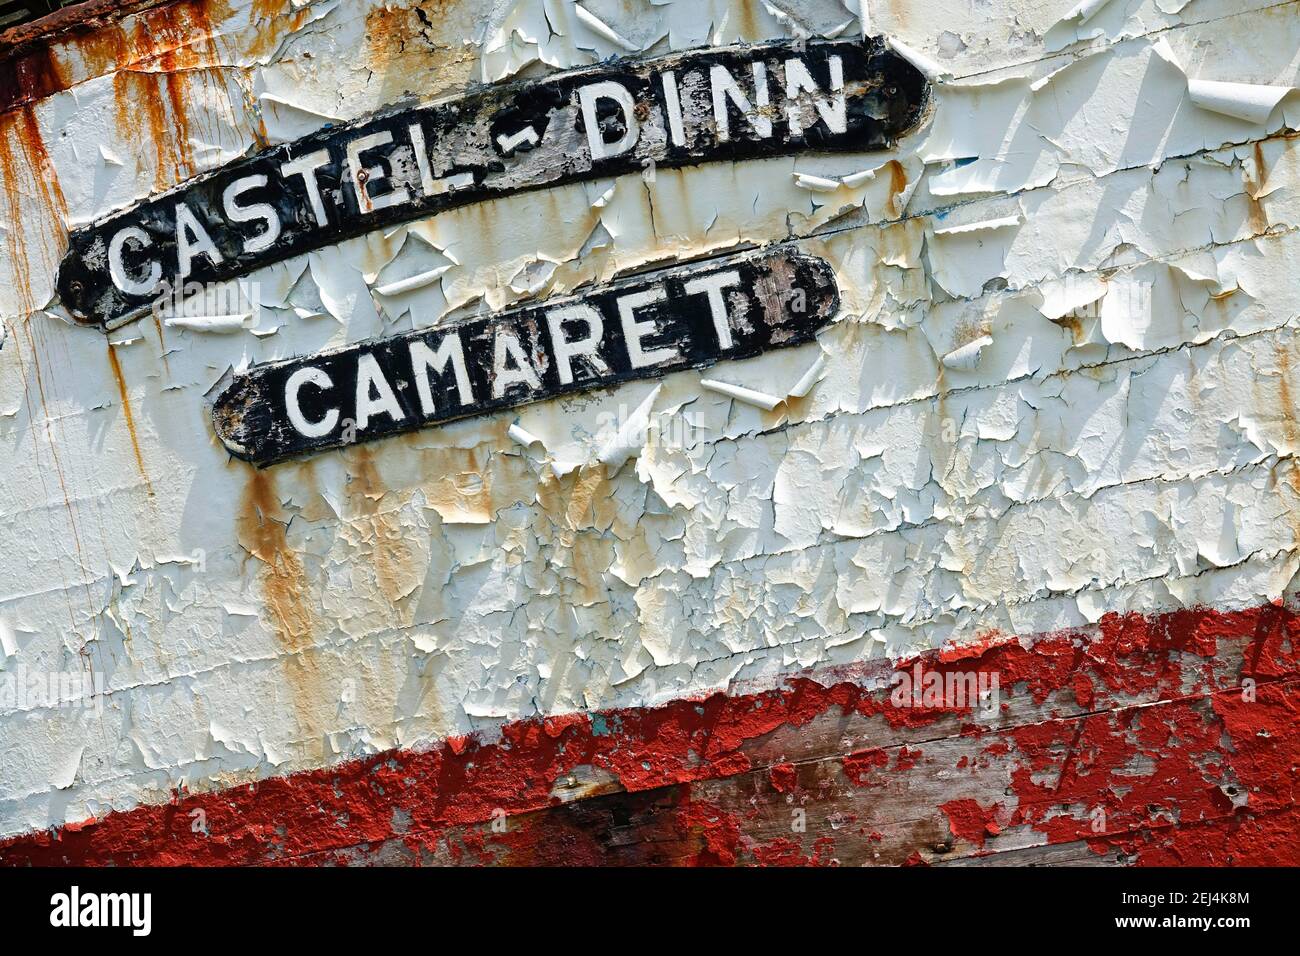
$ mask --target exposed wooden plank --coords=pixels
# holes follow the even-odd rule
[[[172,806],[141,808],[61,833],[26,836],[0,845],[4,862],[425,862],[800,863],[839,864],[936,863],[1080,842],[1117,862],[1246,860],[1263,863],[1295,858],[1300,739],[1292,731],[1300,700],[1299,619],[1286,607],[1270,606],[1240,612],[1192,611],[1154,617],[1107,618],[1096,630],[928,654],[918,660],[789,679],[782,688],[672,702],[662,707],[559,716],[506,726],[499,741],[457,739],[425,752],[398,752],[218,793],[185,795]],[[917,709],[901,691],[918,666],[948,692],[947,676],[1000,675],[998,707],[981,717],[977,700],[942,699]],[[206,822],[201,832],[190,827],[196,813]]]
[[[1300,679],[1262,685],[1256,700],[1244,703],[1236,690],[1060,717],[998,731],[973,732],[834,756],[637,793],[605,794],[561,806],[442,832],[427,841],[418,835],[312,856],[312,862],[372,863],[377,861],[527,863],[587,862],[604,864],[767,863],[859,865],[983,863],[1121,865],[1137,859],[1126,847],[1132,840],[1173,847],[1185,832],[1198,844],[1218,839],[1231,849],[1233,832],[1258,821],[1294,813],[1300,785],[1294,778],[1279,787],[1273,767],[1295,765],[1300,747],[1292,738],[1262,741],[1235,736],[1233,709],[1271,711],[1284,722],[1300,702]]]

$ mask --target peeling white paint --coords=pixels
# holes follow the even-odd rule
[[[1293,87],[1237,82],[1228,82],[1193,78],[1187,75],[1188,94],[1191,101],[1200,108],[1251,123],[1264,123],[1284,97],[1293,91]],[[1187,73],[1165,37],[1157,41],[1154,49],[1161,58],[1185,74]]]
[[[758,390],[713,379],[700,379],[700,386],[706,389],[769,411],[773,409],[782,401],[781,397],[769,394]]]
[[[259,23],[242,3],[182,50],[145,52],[129,70],[94,63],[67,38],[59,48],[71,88],[30,104],[52,168],[34,169],[13,125],[3,126],[8,204],[0,204],[1,436],[3,440],[0,672],[90,670],[106,679],[104,712],[0,710],[0,835],[200,790],[430,741],[519,717],[654,701],[1001,632],[1021,634],[1085,624],[1110,611],[1253,604],[1282,594],[1300,565],[1300,415],[1297,147],[1298,4],[1231,0],[1042,4],[1013,0],[861,5],[822,0],[667,2],[644,6],[560,0],[451,5],[426,24],[409,5],[333,0],[301,4]],[[253,336],[193,334],[147,318],[110,339],[47,314],[64,231],[243,154],[411,97],[434,100],[482,80],[537,75],[635,51],[870,29],[942,76],[928,124],[890,154],[816,154],[641,175],[523,194],[342,243],[250,275],[260,310]],[[205,396],[228,371],[590,286],[652,265],[785,241],[834,265],[844,307],[819,342],[742,362],[517,410],[255,472],[227,457],[211,434]],[[120,123],[117,88],[129,86],[132,108],[171,75],[189,124]],[[57,180],[67,210],[51,209],[43,184]]]

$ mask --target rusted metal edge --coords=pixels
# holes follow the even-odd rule
[[[9,57],[27,52],[36,45],[52,43],[70,34],[93,30],[147,9],[189,2],[193,0],[85,0],[83,2],[67,6],[34,20],[12,26],[0,32],[0,64]]]
[[[714,259],[614,282],[594,290],[392,337],[374,339],[312,355],[258,365],[228,379],[212,404],[214,431],[232,455],[260,466],[318,451],[368,441],[587,390],[604,388],[810,342],[837,314],[840,296],[832,268],[825,261],[784,247]]]
[[[697,50],[644,60],[617,60],[544,78],[476,88],[465,95],[422,107],[395,107],[241,159],[72,233],[56,286],[63,304],[79,320],[108,330],[148,312],[164,281],[170,286],[224,282],[269,264],[392,225],[515,193],[643,170],[788,155],[802,150],[856,152],[890,148],[923,120],[930,100],[927,78],[879,38],[807,42],[787,41]]]

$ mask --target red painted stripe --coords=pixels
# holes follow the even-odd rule
[[[778,690],[676,701],[665,706],[521,721],[504,726],[498,739],[455,738],[426,751],[398,751],[211,794],[176,794],[174,801],[0,842],[0,862],[8,864],[256,864],[383,860],[562,863],[641,862],[738,863],[829,863],[861,843],[894,844],[882,861],[926,862],[935,849],[857,827],[793,837],[757,837],[760,816],[725,805],[748,773],[754,800],[836,801],[828,776],[884,795],[924,793],[939,779],[958,794],[937,807],[916,807],[944,821],[946,839],[978,856],[1012,830],[1046,845],[1080,843],[1101,856],[1155,864],[1300,864],[1296,801],[1300,740],[1294,729],[1300,704],[1299,617],[1293,609],[1270,605],[1246,611],[1193,610],[1153,616],[1109,616],[1095,629],[939,651],[919,658],[925,671],[997,674],[1005,719],[995,729],[980,723],[968,707],[902,708],[889,702],[893,672],[913,669],[914,660],[792,677]],[[882,745],[843,753],[832,730],[851,717],[879,727]],[[611,844],[608,831],[627,822],[655,831],[633,857]],[[555,811],[567,778],[592,779],[613,796],[593,796]],[[491,826],[494,814],[512,817],[505,833]],[[774,749],[806,751],[795,759],[773,758]],[[202,811],[208,832],[194,832],[195,811]]]

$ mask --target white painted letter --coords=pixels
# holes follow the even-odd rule
[[[552,310],[547,315],[553,350],[561,383],[567,385],[573,382],[571,359],[575,356],[584,355],[597,372],[608,374],[609,368],[598,353],[603,333],[603,323],[599,312],[589,305],[577,304]],[[564,321],[581,321],[587,324],[589,333],[583,338],[571,341],[566,339],[563,326]]]
[[[398,187],[376,197],[370,195],[368,185],[387,176],[383,166],[373,166],[365,170],[366,178],[362,180],[361,153],[392,142],[392,135],[387,130],[355,138],[348,143],[346,151],[348,168],[360,211],[364,213],[405,203],[409,200],[409,191],[404,187]]]
[[[755,90],[755,99],[753,105],[749,100],[726,68],[718,63],[711,68],[712,99],[718,138],[724,142],[730,139],[729,119],[727,101],[728,97],[750,121],[760,139],[772,135],[772,120],[763,112],[769,104],[765,63],[757,61],[752,64]]]
[[[327,150],[322,149],[287,162],[281,165],[281,174],[285,177],[300,175],[303,179],[316,222],[319,227],[328,226],[328,219],[315,173],[318,169],[330,163],[330,157]]]
[[[677,348],[668,346],[643,351],[640,340],[657,329],[653,320],[638,322],[635,317],[635,309],[666,299],[666,293],[658,288],[622,296],[617,300],[619,313],[631,364],[636,369],[655,365],[680,357]]]
[[[374,356],[368,352],[359,356],[356,389],[356,426],[359,431],[367,427],[371,416],[380,413],[386,414],[395,422],[401,421],[405,417],[390,386]]]
[[[223,193],[223,207],[227,218],[233,222],[240,223],[258,220],[265,222],[266,228],[258,235],[244,240],[243,248],[246,253],[259,252],[271,247],[280,234],[280,220],[274,207],[265,203],[258,203],[244,207],[238,205],[236,201],[240,195],[248,190],[265,186],[268,180],[267,175],[259,174],[240,178],[231,183]]]
[[[320,438],[329,434],[335,428],[339,415],[337,408],[331,408],[320,422],[313,423],[305,419],[299,405],[298,394],[303,384],[309,383],[322,390],[333,388],[333,383],[326,373],[317,368],[306,367],[296,370],[287,380],[285,388],[285,402],[288,418],[295,429],[306,438]]]
[[[422,192],[427,196],[435,195],[435,185],[429,163],[429,158],[422,127],[419,123],[409,124],[408,131],[421,181]]]
[[[741,280],[739,272],[732,270],[698,278],[684,284],[684,291],[689,294],[707,293],[711,311],[712,318],[721,348],[725,350],[731,348],[733,344],[725,297],[722,293],[723,289],[738,285]]]
[[[526,384],[533,392],[541,389],[541,383],[527,355],[513,332],[505,329],[498,329],[494,343],[493,398],[501,398],[510,386],[521,383]],[[517,368],[511,369],[506,367],[507,353],[514,361]]]
[[[785,95],[788,102],[786,113],[792,137],[803,133],[801,106],[796,102],[801,92],[820,93],[820,89],[802,60],[792,59],[785,62]],[[813,103],[821,119],[832,133],[843,134],[847,131],[845,99],[843,91],[843,79],[841,58],[832,55],[828,60],[830,79],[830,89],[836,94],[828,99],[814,99]]]
[[[150,238],[141,228],[133,226],[121,228],[111,239],[108,248],[108,256],[110,276],[113,283],[120,290],[131,295],[150,295],[157,289],[162,273],[159,262],[153,259],[149,260],[149,267],[146,279],[137,281],[132,279],[127,273],[122,253],[126,240],[131,240],[146,248],[152,245]]]
[[[459,405],[468,405],[474,401],[471,384],[466,367],[463,346],[458,332],[451,332],[443,337],[436,351],[432,349],[422,340],[412,340],[409,348],[413,371],[424,417],[435,415],[436,409],[428,374],[430,369],[439,374],[444,372],[450,360],[456,380]]]
[[[671,71],[666,71],[662,76],[662,82],[669,130],[672,144],[676,146],[685,146],[685,139],[683,127],[683,117],[675,74]]]
[[[219,264],[224,260],[205,228],[185,203],[181,203],[176,208],[176,237],[178,261],[178,278],[183,279],[190,274],[192,259],[197,255],[205,255],[213,265]]]
[[[635,116],[635,103],[626,88],[614,81],[602,81],[579,88],[579,95],[583,119],[587,134],[592,161],[620,155],[635,146],[639,134],[639,125]],[[596,103],[601,98],[610,99],[619,105],[625,126],[625,133],[617,142],[609,144],[604,141],[597,116]]]

